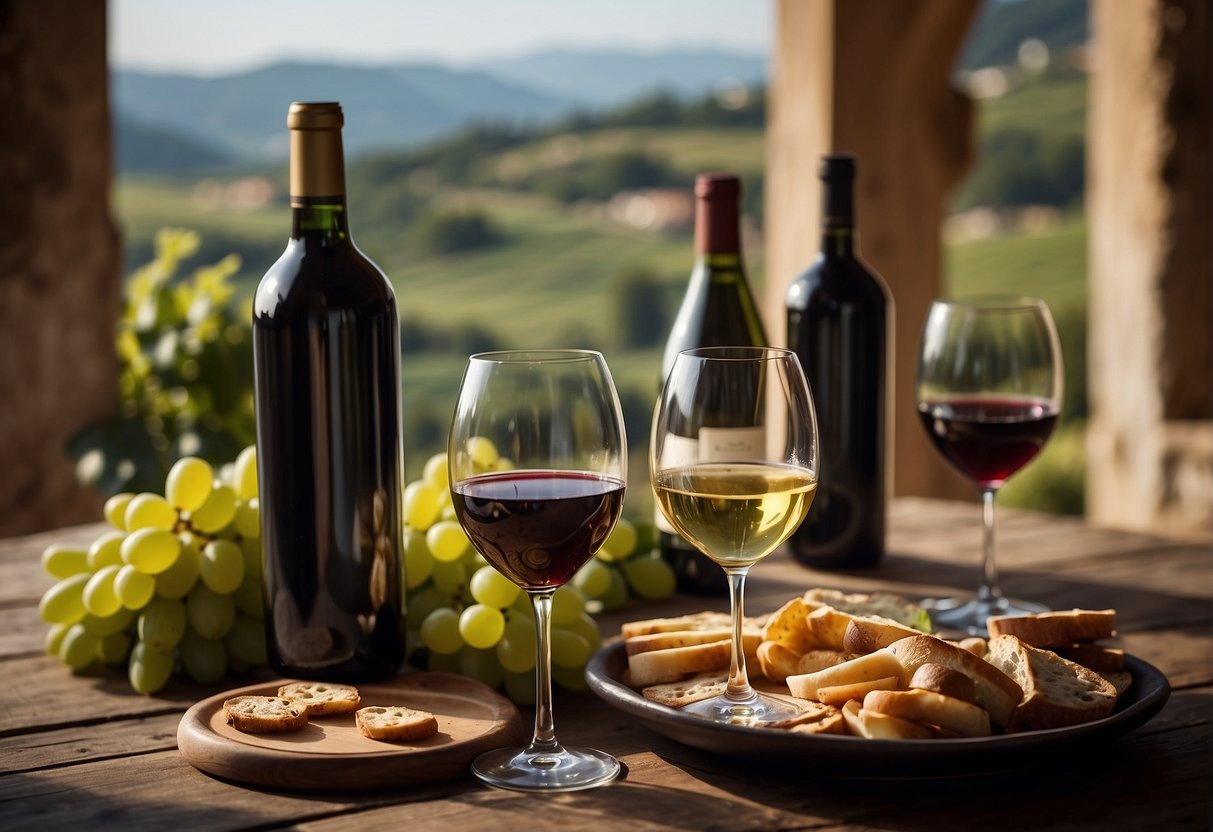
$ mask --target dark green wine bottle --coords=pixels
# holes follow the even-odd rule
[[[399,363],[399,326],[393,289],[383,273],[353,245],[348,226],[341,133],[343,114],[337,103],[295,103],[289,108],[292,227],[286,250],[263,278],[255,295],[253,320],[259,479],[269,664],[276,672],[290,677],[334,681],[360,681],[390,677],[397,672],[404,655],[400,569],[402,469]]]
[[[696,179],[695,262],[684,297],[667,340],[662,365],[662,382],[667,376],[679,351],[710,346],[767,346],[767,342],[758,309],[747,280],[742,253],[740,223],[741,180],[735,175],[727,173],[700,174]],[[723,570],[680,537],[657,511],[656,521],[660,534],[661,553],[675,571],[679,591],[690,594],[727,594],[728,586]],[[711,441],[701,441],[701,437],[682,437],[679,451],[688,461],[713,461],[715,450],[728,444],[736,450],[738,443],[761,446],[764,441],[761,431],[714,428]]]
[[[885,550],[889,458],[889,354],[892,324],[892,298],[882,279],[859,259],[856,248],[853,189],[856,167],[852,155],[825,155],[819,172],[823,188],[822,247],[813,264],[790,284],[787,296],[787,346],[799,356],[815,398],[820,454],[817,495],[809,515],[789,541],[792,554],[800,563],[817,568],[855,568],[875,565]]]

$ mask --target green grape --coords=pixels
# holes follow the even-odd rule
[[[265,628],[262,622],[253,618],[238,615],[229,631],[224,637],[223,642],[230,660],[234,663],[238,662],[245,665],[254,666],[264,664],[267,660]]]
[[[459,634],[468,646],[478,649],[487,649],[497,644],[504,631],[504,617],[499,609],[481,604],[472,604],[464,609],[459,617]]]
[[[493,463],[492,468],[493,471],[506,471],[513,470],[515,466],[513,461],[510,459],[505,457],[501,457]]]
[[[165,486],[165,495],[170,505],[181,511],[194,512],[204,504],[211,492],[214,472],[211,466],[205,461],[196,457],[185,457],[178,460],[169,471]]]
[[[609,567],[611,584],[607,591],[600,596],[598,600],[604,610],[613,610],[621,608],[627,603],[628,597],[627,584],[619,568]]]
[[[407,626],[414,629],[419,629],[426,617],[432,612],[440,608],[452,606],[453,601],[452,597],[435,586],[426,586],[409,597],[407,601],[405,618]]]
[[[552,625],[561,626],[570,622],[582,614],[585,608],[585,600],[581,592],[574,587],[567,584],[558,588],[553,595],[551,609],[551,615]]]
[[[87,572],[90,568],[88,561],[87,551],[76,547],[71,547],[59,544],[52,544],[43,551],[41,558],[41,563],[45,572],[52,577],[62,580],[78,574]]]
[[[470,583],[470,590],[473,598],[481,604],[498,609],[503,609],[509,607],[521,592],[521,589],[491,566],[481,566],[472,576]]]
[[[207,499],[196,511],[190,513],[189,520],[194,529],[205,534],[214,534],[225,528],[234,520],[236,512],[236,493],[231,487],[216,481]]]
[[[259,499],[254,497],[248,500],[242,500],[237,502],[233,528],[242,538],[259,538],[261,534],[260,527]]]
[[[112,530],[104,533],[93,542],[87,553],[87,560],[89,568],[95,571],[107,565],[122,565],[121,546],[127,536],[123,531]]]
[[[148,575],[156,575],[170,568],[178,558],[181,550],[181,545],[177,536],[171,532],[160,528],[144,527],[133,532],[121,543],[121,554],[123,562]]]
[[[264,570],[261,544],[259,538],[245,537],[240,540],[240,546],[244,561],[244,573],[247,579],[262,581]]]
[[[100,617],[89,614],[80,620],[90,631],[101,637],[108,636],[126,629],[135,621],[136,612],[121,606],[116,612],[108,616]]]
[[[155,593],[156,584],[153,576],[146,574],[128,564],[121,567],[114,580],[114,591],[124,607],[129,610],[138,610],[147,605]]]
[[[441,562],[450,562],[458,560],[468,549],[470,542],[466,534],[458,523],[450,521],[439,521],[430,526],[426,533],[426,541],[434,560]]]
[[[588,642],[591,653],[599,649],[602,643],[601,635],[597,624],[590,615],[584,613],[565,626],[569,630],[577,634]]]
[[[141,642],[156,650],[169,651],[179,644],[184,634],[186,626],[186,607],[181,601],[157,598],[152,600],[139,616],[137,626],[137,633]]]
[[[477,649],[470,647],[466,647],[458,653],[459,659],[459,673],[477,680],[492,688],[498,688],[504,680],[505,671],[497,658],[495,650],[489,649]]]
[[[568,668],[579,668],[585,665],[591,654],[590,646],[586,639],[571,630],[560,627],[553,627],[551,641],[553,665]]]
[[[207,544],[203,550],[199,565],[200,577],[205,584],[217,594],[231,594],[238,588],[244,577],[244,556],[239,546],[231,541],[222,539],[216,539]]]
[[[178,650],[184,668],[187,674],[198,683],[205,684],[213,683],[222,677],[227,667],[227,655],[222,641],[204,638],[194,631],[187,628]]]
[[[486,566],[490,566],[487,560],[473,547],[469,546],[462,559],[464,565],[469,574],[473,574],[478,570]]]
[[[72,626],[70,623],[57,623],[49,626],[45,637],[44,644],[47,654],[52,655],[57,657],[65,635]]]
[[[453,596],[459,596],[467,589],[468,581],[466,570],[460,562],[434,562],[431,578],[433,585]]]
[[[177,558],[169,568],[155,576],[155,593],[161,597],[174,600],[182,598],[193,588],[199,576],[199,563],[200,555],[196,539],[191,535],[182,534],[178,537],[181,544],[180,552]]]
[[[511,617],[524,616],[533,623],[534,615],[534,605],[530,595],[524,592],[520,592],[518,596],[509,607]]]
[[[165,498],[149,492],[136,494],[129,502],[124,516],[126,529],[133,532],[145,528],[172,530],[178,518],[177,513]]]
[[[532,669],[536,662],[536,638],[534,622],[523,617],[511,617],[506,623],[502,637],[496,646],[496,653],[498,660],[505,670],[512,673],[524,673]]]
[[[431,456],[424,465],[422,480],[442,492],[448,492],[449,479],[447,454],[443,452]]]
[[[610,588],[611,580],[608,566],[596,558],[592,558],[573,576],[571,583],[588,598],[598,598]]]
[[[91,632],[81,623],[76,623],[71,625],[64,635],[59,647],[58,656],[62,663],[75,670],[83,669],[96,661],[99,637]]]
[[[434,672],[444,672],[457,674],[461,672],[461,662],[460,655],[462,651],[446,654],[434,651],[430,651],[427,660],[427,670]]]
[[[246,501],[259,498],[259,491],[257,473],[257,459],[255,446],[248,446],[241,451],[234,462],[232,474],[232,484],[238,497]]]
[[[460,633],[460,616],[454,609],[446,608],[440,608],[430,613],[423,621],[420,628],[420,634],[423,645],[437,653],[451,654],[455,653],[462,648],[464,643]]]
[[[97,657],[102,663],[110,665],[117,665],[126,661],[133,640],[128,632],[119,631],[99,638],[97,646]]]
[[[80,620],[86,613],[83,600],[83,590],[91,576],[88,572],[81,572],[61,580],[45,592],[39,602],[39,614],[43,622],[49,624],[74,623]]]
[[[99,618],[105,618],[118,612],[122,605],[114,590],[114,580],[121,567],[112,564],[103,567],[90,577],[82,592],[82,601],[87,612]]]
[[[627,582],[635,594],[647,600],[661,600],[669,597],[675,592],[676,578],[672,569],[665,560],[655,557],[638,557],[629,560],[621,566]]]
[[[625,518],[620,518],[609,534],[598,553],[599,557],[607,561],[623,561],[630,557],[635,551],[638,538],[637,528]]]
[[[566,690],[583,691],[588,689],[583,667],[562,667],[555,664],[552,669],[552,678],[555,683]]]
[[[439,498],[440,490],[429,484],[421,481],[415,481],[406,486],[402,499],[403,512],[402,517],[405,524],[418,531],[426,531],[436,520],[440,511]]]
[[[265,612],[263,595],[264,591],[263,584],[258,580],[246,579],[232,595],[236,610],[243,615],[260,621],[264,620]]]
[[[235,603],[230,595],[216,593],[204,584],[198,583],[186,597],[186,608],[189,625],[202,637],[208,639],[218,639],[225,635],[232,625],[235,617]]]
[[[536,685],[535,670],[522,673],[506,673],[504,681],[505,690],[509,698],[517,704],[526,706],[535,704],[536,696]]]
[[[425,534],[414,529],[406,528],[404,535],[404,546],[403,555],[405,586],[409,590],[419,587],[429,579],[434,568],[434,560],[430,553]]]
[[[135,495],[130,492],[122,492],[109,497],[104,505],[103,512],[105,518],[115,530],[126,531],[125,514],[130,502]]]
[[[490,471],[499,458],[498,450],[492,441],[485,437],[476,436],[468,439],[466,445],[466,450],[474,466],[481,471]]]
[[[173,652],[157,650],[142,643],[136,643],[132,650],[128,663],[128,678],[133,689],[146,695],[154,694],[165,686],[171,676],[173,665]]]

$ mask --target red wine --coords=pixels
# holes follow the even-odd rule
[[[544,470],[540,471],[510,471],[467,479],[452,487],[456,514],[480,554],[513,582],[531,591],[561,587],[598,550],[622,511],[625,487],[622,481],[589,473]]]
[[[892,298],[882,279],[857,258],[854,242],[853,180],[856,172],[853,157],[842,154],[825,156],[819,173],[823,184],[822,242],[817,260],[790,284],[786,299],[788,348],[798,354],[814,397],[820,448],[818,493],[811,511],[789,541],[791,552],[798,561],[817,568],[851,568],[871,566],[882,557],[885,547],[888,488],[887,465],[891,450],[887,432],[888,378]]]
[[[1057,406],[1046,400],[1032,398],[954,397],[919,404],[920,417],[928,435],[941,455],[982,489],[998,488],[1013,474],[1033,459],[1042,448],[1055,426],[1058,416]]]
[[[696,180],[695,262],[686,291],[665,346],[659,390],[680,351],[700,347],[723,346],[767,346],[767,342],[759,313],[747,280],[741,249],[739,204],[741,193],[741,180],[731,173],[700,174]],[[728,595],[727,579],[723,570],[675,532],[658,509],[654,516],[660,533],[660,552],[676,573],[678,589],[683,593]],[[695,437],[685,437],[684,448],[687,463],[714,461]],[[738,432],[726,442],[762,443],[762,438],[751,429]],[[716,428],[716,443],[724,440],[724,430],[710,422],[703,426]],[[745,401],[723,402],[721,407],[746,408]]]
[[[287,121],[292,133],[291,173],[292,231],[285,252],[264,276],[255,296],[253,318],[260,495],[269,664],[280,674],[298,678],[348,682],[390,677],[396,673],[405,653],[398,559],[401,534],[402,450],[400,424],[398,319],[392,287],[379,269],[359,252],[348,235],[340,141],[341,111],[336,104],[295,104]]]

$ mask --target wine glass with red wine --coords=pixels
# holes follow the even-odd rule
[[[592,788],[614,779],[621,772],[617,760],[598,750],[558,744],[554,729],[551,686],[551,609],[553,595],[600,547],[621,515],[627,471],[625,430],[619,401],[606,361],[598,352],[577,350],[540,350],[473,354],[464,372],[449,439],[448,458],[450,489],[456,516],[479,553],[496,569],[528,594],[533,604],[537,646],[535,727],[532,741],[523,748],[503,748],[481,754],[473,763],[472,772],[489,785],[520,791],[551,792]],[[487,471],[483,465],[486,442],[494,445],[501,459]]]
[[[1000,590],[995,560],[994,502],[998,488],[1039,453],[1056,425],[1060,411],[1063,377],[1061,351],[1053,318],[1045,302],[1031,297],[984,297],[959,300],[937,300],[932,304],[924,328],[917,370],[916,397],[922,425],[940,455],[979,489],[983,505],[983,578],[975,599],[935,599],[926,603],[937,626],[984,635],[987,616],[1027,614],[1047,609],[1038,603],[1007,599]]]

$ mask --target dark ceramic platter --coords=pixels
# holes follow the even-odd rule
[[[1115,713],[1104,719],[1072,727],[978,738],[919,740],[871,740],[844,735],[802,734],[778,730],[715,724],[648,700],[621,682],[627,659],[622,640],[616,640],[602,647],[587,664],[586,676],[591,689],[608,704],[632,716],[657,733],[690,747],[730,757],[773,761],[790,760],[831,765],[832,775],[848,777],[935,777],[987,773],[1047,762],[1060,754],[1119,737],[1144,724],[1162,709],[1169,697],[1170,687],[1164,675],[1155,667],[1135,657],[1126,655],[1126,665],[1132,676],[1132,685],[1120,698]]]

